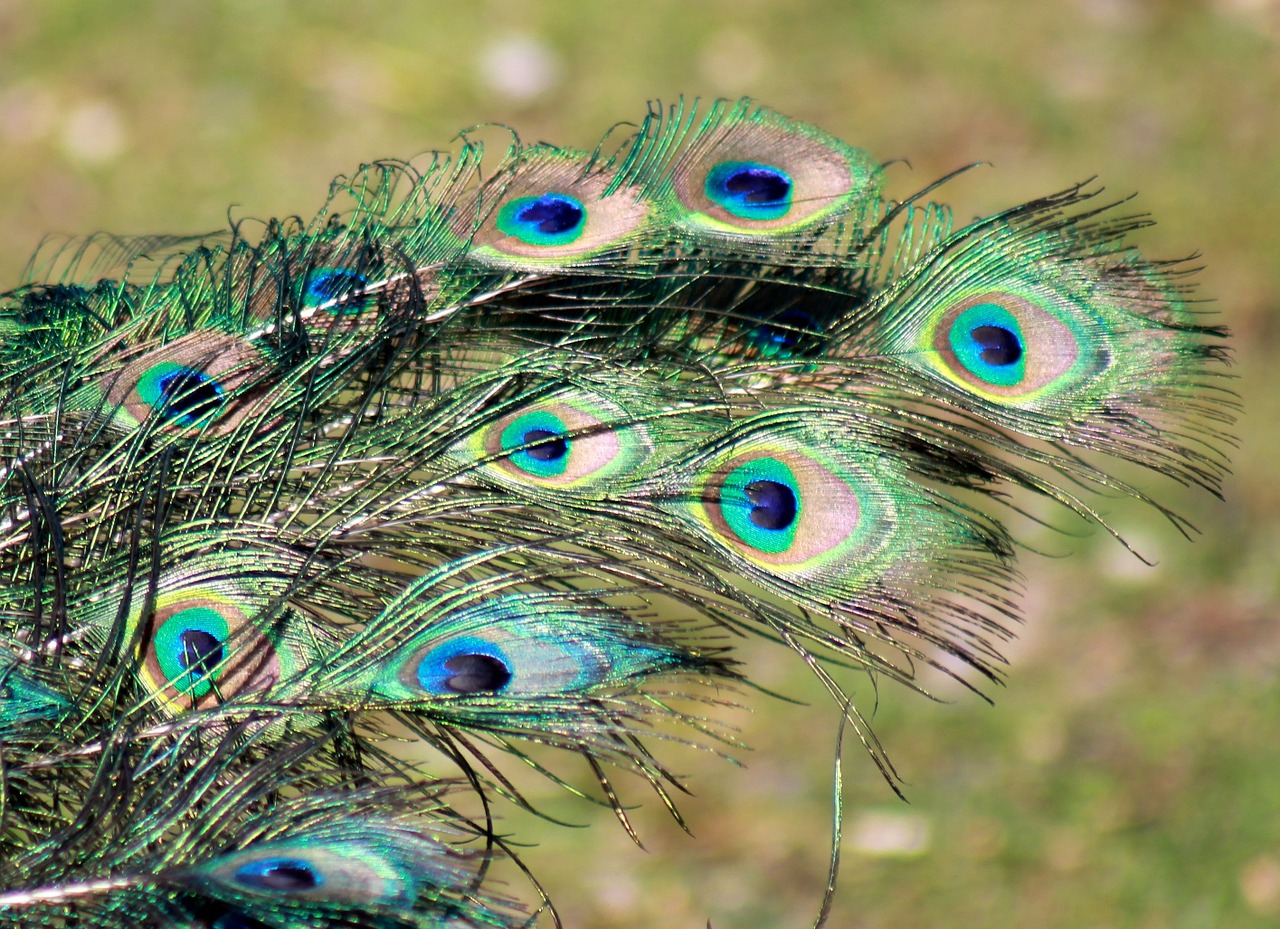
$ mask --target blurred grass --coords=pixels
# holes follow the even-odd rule
[[[875,728],[909,783],[910,806],[897,802],[853,744],[847,749],[847,825],[842,880],[832,927],[1261,927],[1280,921],[1280,596],[1280,481],[1276,481],[1280,272],[1280,7],[1272,0],[1074,0],[1050,4],[743,0],[696,3],[342,2],[0,0],[0,279],[13,282],[44,232],[188,232],[220,228],[227,217],[309,213],[321,203],[329,178],[366,160],[446,146],[457,129],[483,121],[507,122],[527,137],[588,146],[614,121],[640,118],[650,97],[749,94],[888,158],[909,158],[889,175],[898,194],[969,161],[990,161],[943,192],[961,218],[1009,205],[1099,173],[1117,195],[1142,190],[1137,205],[1161,219],[1141,240],[1153,256],[1203,253],[1202,291],[1236,332],[1241,444],[1223,504],[1179,488],[1154,488],[1197,522],[1204,535],[1189,545],[1147,511],[1108,499],[1102,506],[1156,567],[1147,569],[1105,536],[1034,535],[1036,546],[1067,558],[1027,557],[1026,625],[994,709],[965,694],[941,705],[886,686],[875,710]],[[724,713],[752,747],[743,772],[706,755],[676,755],[695,795],[682,805],[698,838],[690,841],[649,800],[637,816],[648,854],[633,847],[605,813],[552,793],[546,809],[592,828],[558,830],[513,813],[504,824],[520,839],[540,842],[525,855],[573,926],[802,927],[813,920],[826,870],[835,715],[802,671],[765,648],[748,648],[752,676],[812,704],[800,707],[749,693],[754,712]]]

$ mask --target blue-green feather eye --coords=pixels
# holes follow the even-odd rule
[[[857,223],[876,200],[882,184],[881,169],[867,153],[853,148],[811,126],[800,124],[744,100],[737,104],[713,107],[703,119],[672,120],[664,129],[647,135],[631,164],[647,166],[652,160],[671,158],[670,177],[661,193],[670,223],[698,233],[768,238],[821,227],[853,212]]]
[[[788,360],[794,357],[810,357],[820,354],[824,344],[823,327],[810,313],[800,310],[786,310],[756,324],[746,331],[746,340],[752,351],[761,358],[769,359]]]
[[[370,657],[367,671],[357,678],[337,674],[331,686],[344,690],[351,688],[397,705],[460,706],[465,704],[435,698],[475,698],[464,702],[477,712],[500,713],[516,699],[559,699],[605,687],[622,685],[677,666],[690,659],[682,652],[644,638],[643,629],[619,613],[598,606],[584,611],[562,598],[531,594],[503,594],[460,608],[444,608],[428,596],[429,580],[409,588],[372,623],[370,636],[385,635],[388,625],[421,629],[396,645],[359,643],[358,652]]]
[[[223,402],[225,388],[215,378],[196,368],[165,360],[156,364],[144,371],[138,381],[137,392],[142,401],[166,420],[183,427],[195,426],[216,415]]]
[[[248,917],[261,900],[274,907],[295,903],[371,903],[400,907],[413,905],[431,861],[414,859],[416,855],[436,850],[423,839],[400,836],[374,828],[351,827],[343,831],[335,827],[333,835],[309,836],[259,844],[215,858],[193,870],[191,877],[203,883],[210,882],[233,893],[241,911]],[[396,842],[410,843],[412,847],[397,847]]]
[[[1008,387],[1021,383],[1026,373],[1025,344],[1021,327],[1016,317],[1002,306],[994,303],[978,303],[960,312],[951,323],[947,335],[950,348],[959,364],[974,377],[993,385]]]
[[[488,460],[483,466],[484,473],[506,485],[562,491],[598,492],[618,479],[625,479],[650,458],[654,444],[648,428],[611,402],[593,393],[572,389],[561,392],[556,398],[538,402],[506,415],[479,430],[456,448],[457,454],[470,461]]]
[[[741,464],[726,474],[719,486],[718,508],[725,524],[743,543],[762,552],[775,553],[786,551],[793,544],[802,512],[801,490],[794,474],[787,464],[773,457],[758,457]]]
[[[816,444],[807,448],[788,440],[776,440],[766,437],[742,443],[738,449],[704,463],[693,476],[696,501],[684,505],[703,530],[755,565],[773,572],[804,572],[858,558],[881,543],[873,534],[885,527],[877,524],[886,513],[874,495],[870,476],[838,447],[827,449]]]
[[[517,416],[501,430],[498,452],[511,452],[507,460],[511,467],[540,478],[551,478],[564,474],[569,464],[571,439],[567,435],[569,430],[561,418],[546,410],[536,410]]]
[[[287,894],[310,892],[322,886],[325,881],[323,874],[308,861],[298,857],[275,856],[248,862],[231,873],[231,880],[242,887],[253,890]]]
[[[1109,353],[1101,340],[1096,320],[1083,306],[1073,304],[1054,293],[1029,284],[1014,290],[990,290],[938,303],[930,309],[934,319],[921,331],[921,340],[930,350],[924,356],[939,374],[983,399],[1000,403],[1034,403],[1043,393],[1067,391],[1107,363]]]
[[[486,263],[515,268],[561,267],[596,261],[611,251],[620,249],[647,228],[652,207],[639,186],[622,185],[590,155],[541,145],[522,150],[520,157],[504,166],[479,192],[461,198],[451,213],[451,232],[458,240],[469,243],[472,257]]]
[[[233,430],[254,407],[254,401],[260,399],[268,388],[265,354],[256,344],[230,334],[206,330],[193,332],[168,344],[158,345],[102,379],[100,388],[105,394],[105,405],[118,424],[136,427],[145,422],[176,430],[196,429],[217,434]]]
[[[499,646],[475,636],[462,636],[430,649],[418,659],[414,672],[417,682],[423,690],[435,695],[497,693],[506,688],[513,676],[511,661]]]
[[[780,168],[756,162],[744,161],[726,161],[712,167],[705,180],[705,191],[707,198],[733,216],[751,220],[773,220],[783,217],[790,210],[793,184],[788,174]]]
[[[497,911],[491,911],[477,887],[476,854],[443,840],[456,834],[446,826],[431,829],[438,838],[421,831],[425,824],[381,816],[386,788],[375,794],[372,807],[348,806],[347,796],[319,797],[327,808],[324,820],[315,819],[315,806],[303,798],[285,800],[256,822],[257,834],[275,838],[255,841],[240,850],[223,853],[165,873],[166,882],[184,885],[183,890],[195,896],[201,925],[222,929],[318,926],[508,926]],[[289,815],[291,810],[303,813],[298,820]],[[367,795],[355,793],[356,801]]]
[[[368,304],[369,296],[361,293],[369,284],[368,276],[356,271],[340,268],[318,268],[309,273],[302,297],[303,308],[322,308],[335,315],[352,315],[360,312]]]
[[[207,606],[192,606],[173,613],[156,629],[152,646],[160,673],[181,693],[198,699],[210,691],[216,670],[226,657],[226,642],[229,632],[228,623],[220,612]]]
[[[537,196],[520,197],[504,205],[497,214],[496,225],[500,231],[529,245],[558,246],[570,244],[577,240],[585,228],[587,212],[584,204],[576,198],[567,194],[550,192]]]
[[[140,660],[137,669],[138,683],[171,713],[211,708],[239,695],[263,690],[296,673],[306,659],[297,645],[274,628],[264,630],[257,615],[262,603],[261,591],[244,591],[232,584],[199,583],[183,586],[164,578],[146,623],[140,606],[136,606],[127,617],[127,633],[136,637]]]
[[[556,616],[540,619],[520,613],[530,608],[515,597],[504,597],[492,605],[464,613],[461,619],[468,627],[479,625],[471,621],[481,614],[489,625],[439,641],[438,636],[426,636],[426,642],[408,647],[409,658],[399,665],[398,685],[375,687],[389,696],[397,689],[410,699],[420,700],[424,696],[557,696],[575,692],[604,680],[610,668],[606,658],[577,637],[578,630],[567,625],[556,626]]]

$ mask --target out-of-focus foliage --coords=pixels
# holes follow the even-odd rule
[[[1207,269],[1198,277],[1203,295],[1236,333],[1241,445],[1224,504],[1188,492],[1179,498],[1203,534],[1193,545],[1137,507],[1101,500],[1151,569],[1096,531],[1086,537],[1042,531],[1035,542],[1050,557],[1028,557],[1021,644],[1014,647],[1008,684],[991,709],[969,694],[933,704],[886,685],[878,694],[876,729],[909,784],[910,806],[897,801],[858,751],[849,750],[843,875],[832,926],[871,927],[1270,927],[1280,918],[1280,8],[1273,0],[1068,0],[1060,3],[651,0],[647,4],[481,0],[463,4],[329,0],[0,0],[0,279],[12,286],[44,232],[203,232],[234,218],[311,212],[322,202],[329,178],[374,158],[445,147],[456,130],[483,121],[512,124],[525,138],[588,146],[613,122],[638,119],[652,97],[749,94],[889,160],[891,190],[905,194],[959,165],[984,162],[944,191],[962,219],[1050,192],[1095,174],[1161,223],[1140,242],[1156,258],[1200,251]],[[709,756],[685,756],[695,799],[683,804],[697,840],[689,840],[658,809],[638,817],[648,854],[631,846],[621,829],[564,830],[511,814],[505,825],[542,844],[526,852],[571,926],[801,927],[813,920],[829,854],[831,750],[837,713],[821,699],[801,667],[752,665],[753,678],[811,705],[797,706],[751,693],[755,713],[726,714],[752,747],[742,772]],[[586,822],[582,805],[552,794],[546,812]],[[867,712],[877,703],[869,683],[859,692]]]

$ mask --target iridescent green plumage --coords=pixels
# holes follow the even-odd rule
[[[570,786],[556,754],[584,758],[605,800],[630,829],[609,768],[637,773],[673,811],[678,780],[657,757],[665,739],[733,747],[713,707],[739,698],[749,678],[731,661],[731,637],[748,632],[781,642],[814,668],[893,784],[893,769],[844,689],[848,665],[913,685],[922,663],[977,685],[1001,677],[1001,646],[1015,617],[1016,545],[999,518],[1008,499],[1039,494],[1091,519],[1089,487],[1150,495],[1108,474],[1116,459],[1216,490],[1231,399],[1216,384],[1223,332],[1196,322],[1176,266],[1144,261],[1123,238],[1139,221],[1107,218],[1078,187],[953,230],[944,207],[885,199],[883,172],[868,154],[745,101],[655,109],[631,138],[585,153],[513,142],[496,161],[473,141],[422,166],[384,162],[337,181],[314,221],[283,220],[196,239],[93,240],[42,257],[43,277],[0,297],[0,592],[3,887],[0,918],[15,925],[350,926],[510,926],[526,918],[482,886],[499,844],[488,827],[468,827],[470,852],[433,836],[460,818],[433,803],[406,826],[408,806],[458,770],[487,806],[493,794],[524,802],[504,765],[526,765]],[[393,758],[401,732],[437,749],[436,767]]]

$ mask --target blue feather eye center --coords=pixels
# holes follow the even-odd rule
[[[979,326],[969,333],[974,341],[982,346],[980,357],[986,363],[997,366],[1005,366],[1016,363],[1023,355],[1022,345],[1016,334],[1009,329],[995,326]]]
[[[275,624],[262,629],[256,616],[261,606],[240,590],[194,585],[189,588],[158,593],[149,623],[140,607],[131,612],[127,626],[129,633],[139,636],[140,663],[137,670],[139,682],[169,710],[176,712],[211,708],[239,694],[266,689],[281,680],[282,672],[281,658],[298,653],[295,645],[279,650],[275,645],[285,626]],[[285,671],[297,670],[291,661],[286,661]],[[162,590],[169,578],[161,578]]]
[[[751,220],[772,220],[784,217],[791,208],[793,183],[789,175],[779,168],[758,162],[728,161],[716,165],[708,172],[705,182],[705,193],[707,198],[735,217]]]
[[[419,661],[416,670],[417,683],[426,691],[437,695],[496,693],[505,689],[513,678],[511,661],[501,649],[492,643],[475,636],[463,636],[430,649]]]
[[[158,626],[154,636],[154,649],[160,672],[178,691],[200,698],[211,690],[216,670],[225,658],[225,643],[229,633],[228,623],[217,611],[208,607],[191,607],[175,613]]]
[[[864,509],[876,522],[886,510],[865,489],[876,486],[855,456],[844,453],[841,437],[819,434],[798,443],[789,436],[757,440],[736,454],[707,462],[698,497],[690,510],[702,528],[755,565],[771,572],[786,572],[798,576],[857,556],[876,540],[868,538]]]
[[[181,651],[179,662],[193,677],[203,677],[211,674],[224,658],[223,641],[202,629],[189,629],[180,633]]]
[[[469,693],[496,692],[504,688],[511,679],[511,672],[501,660],[488,654],[460,654],[444,662],[444,668],[452,673],[444,684],[448,689],[457,693]]]
[[[745,496],[752,505],[748,518],[756,526],[763,529],[778,531],[787,529],[793,524],[798,514],[799,504],[794,490],[785,484],[771,480],[757,480],[747,484],[744,489]]]
[[[547,411],[534,411],[517,417],[503,429],[500,439],[500,451],[511,451],[509,460],[513,466],[531,475],[544,478],[563,474],[568,466],[570,457],[570,443],[567,435],[569,431],[562,419]]]
[[[180,426],[191,426],[212,415],[222,403],[225,390],[218,381],[197,369],[172,362],[162,362],[147,370],[139,380],[137,387],[138,393],[146,404],[167,419]]]
[[[786,551],[794,540],[802,509],[802,499],[799,484],[791,468],[784,462],[772,457],[758,457],[741,464],[727,473],[719,489],[719,511],[728,529],[749,547],[765,552],[776,553]]]
[[[546,462],[554,461],[564,458],[568,452],[568,442],[563,436],[550,430],[534,428],[525,433],[523,441],[531,447],[526,449],[526,454],[536,460]]]
[[[817,354],[822,348],[821,325],[808,313],[797,310],[789,310],[778,314],[772,318],[755,326],[747,332],[747,339],[763,358],[789,359],[797,355],[806,356]]]
[[[1007,387],[1019,384],[1026,374],[1025,341],[1021,327],[1016,317],[1005,308],[993,303],[978,303],[961,312],[951,324],[948,335],[949,348],[961,366],[974,377],[996,386]]]
[[[231,878],[239,884],[257,890],[285,893],[299,893],[313,890],[324,884],[324,877],[315,867],[305,860],[295,857],[276,856],[249,862],[236,869]]]
[[[358,313],[366,305],[367,297],[359,294],[369,283],[368,277],[358,272],[346,269],[317,269],[309,276],[303,295],[304,306],[310,308],[322,306],[334,315],[346,315]]]
[[[504,205],[497,214],[496,225],[501,232],[529,245],[557,246],[572,243],[581,235],[586,223],[586,209],[579,200],[567,194],[549,193],[539,196],[518,198]]]

